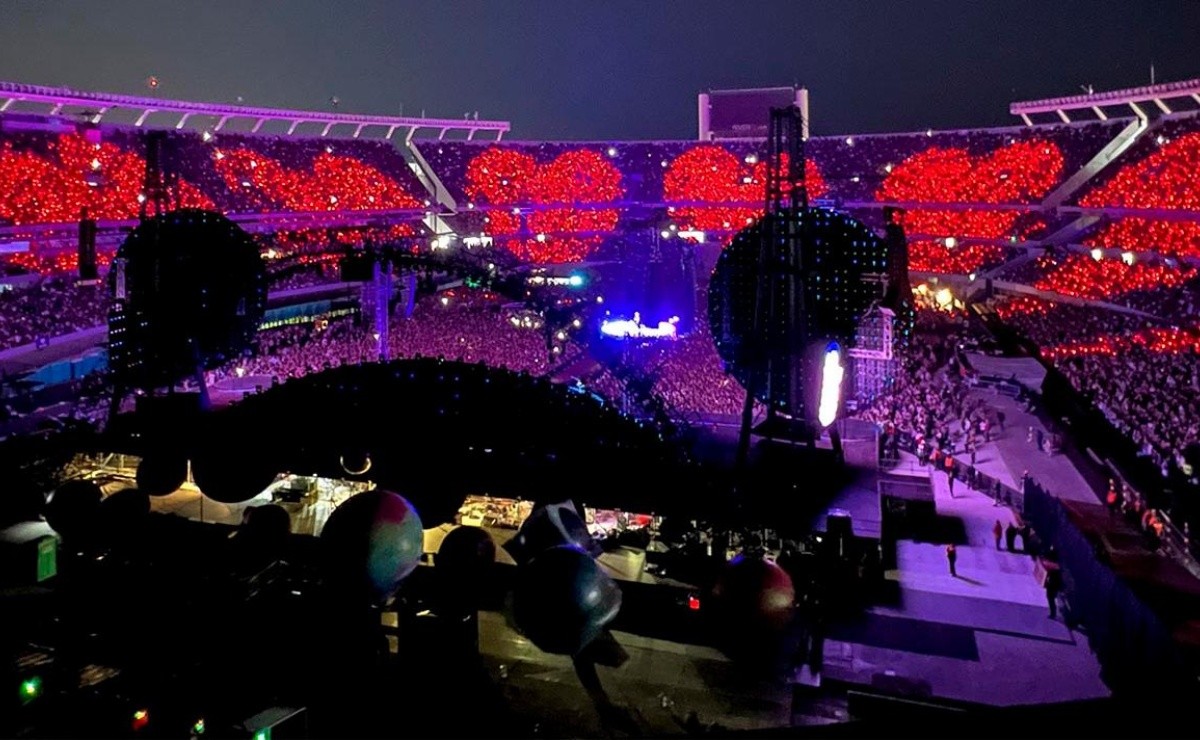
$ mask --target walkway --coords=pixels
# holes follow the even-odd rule
[[[945,542],[900,541],[897,545],[897,568],[885,574],[898,591],[893,602],[872,608],[860,622],[835,627],[826,645],[824,679],[862,686],[905,685],[915,695],[1000,706],[1046,703],[1104,697],[1110,694],[1100,677],[1100,666],[1083,636],[1073,632],[1059,619],[1052,619],[1031,556],[996,549],[993,532],[996,520],[1006,526],[1015,516],[1008,508],[995,506],[992,498],[956,480],[952,496],[945,475],[938,472],[932,478],[938,516],[961,522],[961,537],[956,537],[957,577],[949,575]],[[980,447],[976,468],[1012,485],[1025,470],[1070,498],[1095,497],[1065,456],[1049,457],[1025,443],[1025,428],[1037,422],[1009,398],[990,400],[1005,410],[1007,433]],[[929,477],[929,469],[917,465],[912,455],[903,454],[900,466],[892,472]]]

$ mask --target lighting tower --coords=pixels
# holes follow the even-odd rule
[[[767,154],[764,223],[755,273],[753,321],[750,334],[758,344],[752,351],[765,371],[761,376],[766,388],[758,388],[759,373],[751,373],[747,382],[737,452],[738,465],[744,465],[748,457],[753,419],[753,408],[756,397],[783,398],[786,412],[795,413],[803,410],[805,395],[803,358],[808,343],[803,279],[806,220],[804,216],[808,206],[803,115],[797,106],[771,109]],[[769,421],[780,411],[775,403],[768,403]]]

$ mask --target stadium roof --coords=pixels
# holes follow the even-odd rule
[[[320,136],[328,136],[335,127],[353,127],[353,138],[359,138],[365,131],[370,136],[389,138],[398,130],[404,131],[407,140],[422,132],[437,133],[437,139],[443,139],[449,131],[465,131],[469,140],[481,132],[493,133],[498,141],[510,128],[510,122],[472,119],[439,119],[419,117],[400,117],[258,107],[220,103],[191,102],[151,97],[75,90],[63,87],[51,87],[0,81],[0,114],[17,102],[49,105],[49,115],[60,115],[65,108],[79,108],[75,112],[89,116],[92,123],[100,123],[104,116],[115,109],[131,110],[139,114],[134,125],[141,126],[152,113],[168,113],[179,115],[175,128],[181,130],[192,116],[205,116],[217,119],[212,129],[219,132],[230,120],[241,119],[254,122],[252,132],[256,134],[266,121],[282,121],[288,124],[287,135],[292,135],[303,123],[323,126]]]
[[[1145,113],[1137,103],[1152,102],[1164,115],[1176,112],[1168,105],[1168,101],[1188,100],[1191,109],[1200,104],[1200,78],[1189,80],[1102,92],[1090,92],[1086,94],[1038,100],[1013,102],[1010,106],[1010,113],[1021,117],[1027,125],[1033,125],[1029,115],[1041,113],[1056,113],[1063,122],[1071,122],[1068,111],[1089,111],[1102,120],[1109,118],[1101,108],[1115,106],[1129,106],[1138,117],[1145,118]]]

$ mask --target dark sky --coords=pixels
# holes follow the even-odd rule
[[[1200,77],[1200,0],[418,0],[209,0],[185,3],[179,0],[0,1],[0,79],[119,92],[144,92],[148,75],[159,76],[165,97],[231,101],[242,95],[248,104],[325,108],[335,94],[346,112],[426,114],[457,118],[469,111],[513,121],[513,138],[694,138],[696,95],[703,88],[804,84],[810,89],[813,133],[827,134],[1013,123],[1006,110],[1011,100],[1072,94],[1085,82],[1099,89],[1146,84],[1153,60],[1159,81]]]

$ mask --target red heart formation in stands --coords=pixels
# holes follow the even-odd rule
[[[315,156],[309,170],[289,169],[273,158],[247,148],[240,148],[229,151],[215,150],[214,165],[229,189],[249,197],[259,211],[287,210],[308,211],[374,210],[420,208],[421,204],[389,176],[355,158],[323,152]]]
[[[971,155],[965,149],[932,147],[912,156],[893,168],[876,194],[877,201],[944,203],[1034,203],[1058,184],[1063,170],[1063,157],[1056,144],[1047,141],[1032,140],[1012,143],[982,156]],[[905,228],[911,233],[938,236],[1001,238],[1009,236],[1021,212],[1015,211],[943,211],[922,209],[908,211]]]
[[[1192,163],[1200,161],[1200,133],[1190,133],[1163,144],[1154,153],[1131,165],[1123,167],[1112,179],[1080,199],[1080,204],[1087,207],[1121,207],[1193,210],[1200,208],[1200,172]],[[1158,221],[1139,218],[1124,218],[1108,223],[1102,231],[1089,239],[1088,243],[1098,246],[1143,251],[1156,251],[1166,255],[1189,257],[1200,256],[1200,224],[1186,221]]]
[[[766,163],[750,155],[742,160],[723,147],[715,145],[699,145],[681,154],[668,167],[663,183],[664,200],[669,203],[706,202],[731,205],[709,206],[677,206],[670,208],[674,218],[683,228],[705,231],[735,231],[750,223],[761,214],[765,195]],[[824,196],[827,189],[819,170],[811,159],[806,164],[806,182],[810,199]]]
[[[893,169],[875,195],[878,201],[949,203],[1034,203],[1059,183],[1063,168],[1063,156],[1055,143],[1039,140],[1012,143],[982,156],[971,155],[966,149],[933,147],[911,156]],[[910,236],[1003,238],[1022,235],[1038,223],[1028,218],[1028,212],[1010,211],[912,209],[906,213],[905,226]],[[968,273],[1004,261],[1004,248],[994,244],[960,244],[950,248],[942,241],[916,239],[910,245],[910,269],[939,272]]]
[[[143,158],[110,142],[92,143],[79,133],[60,136],[45,153],[17,149],[7,142],[0,148],[0,193],[6,194],[0,201],[0,221],[16,224],[78,222],[85,207],[92,219],[136,219],[141,207],[139,197],[144,190],[146,164]],[[212,208],[212,202],[189,183],[179,182],[178,199],[183,207]]]
[[[522,259],[542,263],[578,262],[589,256],[618,222],[620,212],[614,208],[598,208],[594,206],[616,202],[624,193],[621,173],[612,162],[597,151],[584,149],[566,151],[546,163],[538,164],[533,156],[516,150],[491,147],[475,157],[468,163],[465,190],[472,201],[491,206],[512,206],[512,209],[499,208],[488,211],[486,233],[502,237],[501,244]],[[523,207],[530,208],[526,213],[517,212]]]

